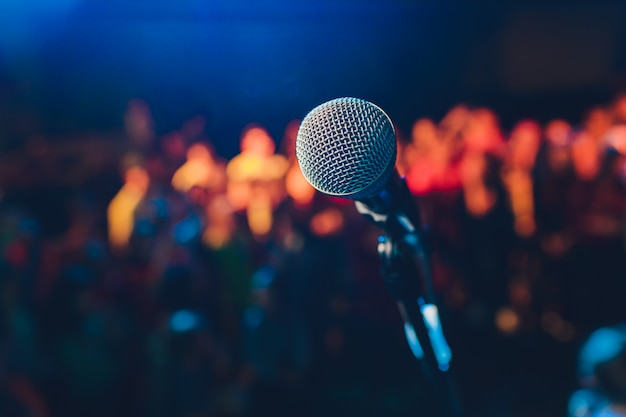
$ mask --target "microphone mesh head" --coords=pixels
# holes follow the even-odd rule
[[[330,195],[354,199],[366,198],[378,194],[385,185],[386,181],[394,170],[396,153],[396,140],[395,133],[391,120],[384,111],[372,103],[356,98],[338,98],[320,105],[312,110],[302,121],[296,138],[296,154],[302,173],[312,186],[321,192]]]

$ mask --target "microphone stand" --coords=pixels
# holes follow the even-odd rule
[[[402,210],[384,204],[387,214],[381,214],[381,197],[369,200],[355,202],[358,211],[384,228],[387,233],[379,237],[377,250],[381,263],[381,273],[391,295],[395,299],[404,322],[405,336],[414,356],[419,360],[425,377],[431,382],[442,409],[443,415],[450,417],[462,417],[461,406],[449,366],[452,354],[444,337],[439,319],[432,279],[430,264],[422,237],[417,208],[407,202],[412,202],[412,197],[402,177],[393,178],[396,195],[400,195],[403,204]]]

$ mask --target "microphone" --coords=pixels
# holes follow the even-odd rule
[[[395,168],[397,150],[395,129],[389,116],[378,106],[362,99],[345,97],[331,100],[316,107],[307,114],[302,121],[296,137],[296,156],[303,175],[314,188],[327,195],[355,200],[356,210],[387,231],[387,236],[379,238],[378,253],[383,262],[382,270],[392,296],[396,299],[405,324],[405,333],[413,354],[425,364],[433,361],[443,374],[448,370],[452,354],[442,331],[436,304],[425,240],[418,209],[406,184]],[[456,395],[449,381],[439,381],[441,388],[448,392],[451,401],[442,400],[449,407],[452,415],[460,415],[460,408]],[[415,274],[421,274],[421,280],[415,278]]]
[[[307,114],[300,125],[296,140],[296,156],[304,176],[313,187],[325,194],[354,200],[358,210],[393,234],[415,233],[423,240],[419,213],[404,181],[398,174],[395,165],[397,151],[395,131],[391,119],[383,110],[374,104],[358,98],[338,98],[319,105]],[[389,217],[393,217],[397,221],[389,224]]]
[[[423,289],[419,287],[417,280],[387,279],[392,294],[396,299],[424,297],[430,303],[434,303],[434,294],[419,213],[408,187],[395,168],[397,150],[395,129],[390,118],[381,108],[370,102],[356,98],[345,97],[328,101],[314,108],[302,120],[296,138],[296,156],[303,175],[312,186],[323,194],[355,200],[356,210],[387,231],[390,239],[380,238],[378,248],[388,275],[406,275],[407,265],[405,253],[400,254],[405,260],[401,266],[398,262],[399,252],[411,251],[420,259]]]
[[[423,288],[419,288],[417,280],[395,280],[389,288],[396,299],[424,299],[423,304],[436,304],[427,255],[427,248],[418,210],[405,182],[395,168],[397,150],[395,129],[389,116],[378,106],[362,99],[345,97],[332,100],[315,107],[302,120],[296,139],[296,156],[303,175],[314,188],[327,195],[355,200],[355,204],[358,211],[386,230],[391,239],[405,246],[399,247],[381,238],[379,248],[387,260],[393,255],[398,255],[398,251],[411,251],[419,258]],[[398,267],[405,268],[405,264]]]

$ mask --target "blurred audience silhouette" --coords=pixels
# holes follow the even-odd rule
[[[123,141],[88,141],[81,147],[53,143],[42,136],[32,137],[23,146],[3,155],[0,162],[0,276],[2,304],[0,327],[0,414],[10,416],[227,416],[406,415],[426,408],[418,370],[404,341],[396,309],[379,276],[376,240],[379,231],[359,216],[350,202],[318,194],[303,178],[294,155],[298,121],[289,122],[279,145],[262,125],[250,124],[241,133],[239,154],[228,160],[216,154],[202,115],[194,116],[173,132],[157,133],[148,103],[132,99],[124,117],[126,132]],[[433,241],[434,280],[458,368],[461,389],[474,415],[527,415],[490,398],[508,399],[540,394],[518,381],[539,376],[546,368],[524,365],[543,348],[570,351],[588,333],[626,316],[626,264],[626,96],[622,95],[609,105],[590,109],[580,124],[558,119],[544,124],[524,119],[505,132],[493,110],[458,104],[438,122],[425,118],[415,121],[406,140],[399,134],[397,166],[414,196]],[[610,356],[593,360],[595,332],[581,351],[585,391],[571,397],[570,412],[575,417],[621,415],[626,408],[623,340]],[[572,382],[562,375],[555,401],[565,398]],[[584,412],[575,403],[591,392],[595,403]]]

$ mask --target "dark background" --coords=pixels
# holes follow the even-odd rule
[[[548,118],[563,117],[575,122],[591,104],[607,100],[625,85],[626,52],[625,6],[620,2],[476,2],[472,3],[423,1],[282,1],[119,1],[39,0],[27,3],[9,0],[0,5],[1,32],[0,67],[2,143],[7,146],[27,134],[46,132],[50,136],[80,131],[120,129],[123,111],[129,99],[139,97],[150,103],[160,132],[176,129],[183,119],[200,113],[209,118],[209,135],[224,156],[235,154],[240,129],[252,120],[267,126],[276,138],[281,136],[283,127],[292,118],[300,118],[315,105],[338,96],[362,97],[381,105],[405,131],[418,116],[440,117],[457,102],[496,107],[505,127],[524,117]],[[26,113],[35,119],[20,123]]]
[[[80,147],[82,138],[104,137],[113,146],[123,144],[124,116],[129,100],[139,98],[150,106],[158,136],[179,129],[184,121],[199,114],[207,118],[206,133],[219,155],[229,159],[238,153],[241,130],[250,122],[261,123],[279,143],[288,121],[302,118],[312,107],[335,97],[352,96],[375,102],[391,116],[401,135],[407,135],[415,119],[426,116],[438,120],[457,103],[493,108],[506,132],[519,120],[530,117],[542,123],[558,117],[577,125],[592,106],[610,102],[626,85],[626,3],[600,1],[472,2],[353,0],[256,1],[146,0],[2,0],[0,7],[0,155],[9,157],[33,136],[42,135],[51,141]],[[461,394],[471,416],[565,416],[568,396],[577,386],[575,370],[576,353],[585,335],[598,325],[623,320],[623,241],[577,247],[565,258],[543,267],[561,277],[564,316],[577,326],[576,337],[558,341],[541,330],[540,324],[518,336],[505,337],[495,331],[484,311],[468,309],[446,315]],[[319,367],[309,373],[305,391],[283,392],[284,385],[257,390],[259,410],[273,410],[269,402],[283,402],[311,415],[432,415],[430,391],[406,345],[397,313],[376,273],[378,266],[371,247],[364,249],[376,232],[354,217],[352,233],[333,241],[313,241],[310,254],[295,263],[294,275],[342,280],[347,258],[364,278],[364,305],[339,318],[321,317],[312,342],[321,352],[327,324],[341,328],[348,347],[341,355],[316,358]],[[130,313],[141,303],[132,298],[111,301],[129,315],[122,352],[99,351],[97,345],[84,362],[72,361],[73,350],[65,352],[68,372],[79,376],[82,369],[106,374],[107,365],[128,371],[122,384],[76,399],[81,387],[72,386],[72,378],[56,380],[57,365],[45,365],[34,385],[41,386],[51,415],[105,415],[113,409],[118,415],[203,415],[190,413],[204,379],[202,372],[171,382],[151,397],[137,389],[147,367],[132,362],[146,357],[148,326]],[[72,219],[67,205],[109,201],[122,183],[116,168],[85,183],[100,195],[77,203],[77,186],[38,184],[6,188],[6,199],[35,213],[45,237],[64,235]],[[467,223],[466,235],[500,261],[508,259],[504,249],[523,254],[513,268],[531,269],[538,257],[536,242],[519,241],[509,233],[504,248],[490,239],[502,224]],[[43,335],[64,345],[65,322],[76,318],[70,307],[82,292],[68,284],[34,317],[43,317]],[[253,250],[225,263],[237,273],[252,273],[258,253]],[[20,359],[35,370],[44,356],[26,351]],[[187,344],[182,340],[168,358],[184,362]],[[7,416],[24,414],[8,399],[0,403]],[[10,375],[15,355],[3,356],[3,371]],[[159,400],[141,408],[138,397],[161,400],[168,408],[159,409]],[[6,346],[32,346],[11,340]],[[489,304],[490,293],[476,296]]]

